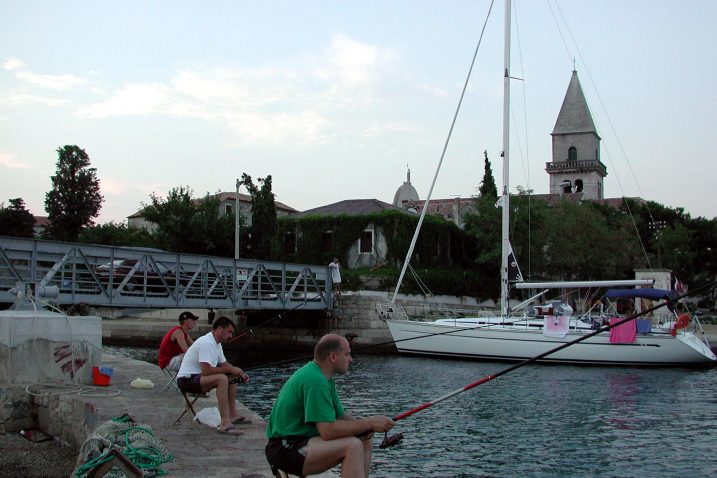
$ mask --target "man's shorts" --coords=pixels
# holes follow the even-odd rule
[[[199,394],[203,393],[200,381],[201,374],[193,374],[187,377],[181,377],[177,378],[177,384],[179,388],[182,392],[194,394]]]
[[[178,372],[180,370],[182,361],[185,353],[181,353],[181,354],[174,356],[166,367],[166,370]]]
[[[304,463],[306,458],[306,446],[310,437],[300,436],[288,436],[290,437],[271,438],[265,448],[266,457],[269,464],[277,467],[293,475],[302,476]]]

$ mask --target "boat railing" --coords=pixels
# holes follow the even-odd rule
[[[699,329],[699,338],[704,342],[707,347],[711,349],[711,345],[709,341],[697,314],[693,314],[692,317],[694,321],[694,326],[695,334],[696,336]]]
[[[409,320],[409,317],[402,305],[394,303],[392,306],[389,302],[384,303],[378,303],[377,306],[379,319],[384,320]]]

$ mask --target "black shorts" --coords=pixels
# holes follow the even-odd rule
[[[271,438],[265,448],[266,457],[269,464],[277,467],[293,475],[302,476],[304,463],[306,458],[306,446],[310,437],[300,436],[288,436],[290,437]]]
[[[203,393],[200,381],[201,374],[193,374],[188,377],[183,377],[177,378],[177,384],[180,390],[181,391],[186,393],[199,394]]]

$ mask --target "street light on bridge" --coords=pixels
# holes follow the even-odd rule
[[[239,206],[240,204],[239,189],[242,182],[239,178],[236,181],[236,188],[235,211],[235,258],[237,261],[240,257],[240,211]]]

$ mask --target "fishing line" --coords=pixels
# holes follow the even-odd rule
[[[229,344],[239,339],[244,336],[249,334],[253,334],[255,329],[258,329],[266,325],[275,320],[282,318],[282,315],[293,311],[300,307],[304,306],[307,302],[312,301],[322,296],[322,294],[318,294],[310,299],[306,300],[283,313],[281,313],[271,318],[257,326],[249,329],[241,334],[229,340],[226,344]]]
[[[589,338],[659,309],[666,306],[676,303],[680,300],[705,290],[713,288],[717,285],[717,280],[691,291],[659,304],[633,315],[604,326],[592,332],[568,342],[528,359],[504,369],[494,374],[486,376],[461,388],[455,390],[431,401],[425,403],[393,417],[394,422],[404,419],[420,411],[430,407],[452,397],[490,381],[524,366],[528,364],[533,363],[545,357],[577,343],[581,342]],[[386,448],[399,443],[403,437],[402,432],[394,435],[390,435],[386,434],[379,448]]]
[[[481,329],[499,325],[513,325],[513,322],[505,322],[507,323],[484,324],[473,327],[458,328],[451,330],[401,339],[396,341],[392,340],[375,344],[368,344],[360,347],[352,348],[352,352],[356,352],[375,347],[394,344],[406,341],[454,333]],[[307,355],[299,357],[258,365],[244,370],[249,371],[269,367],[282,365],[302,360],[308,360],[313,359],[313,355]]]

